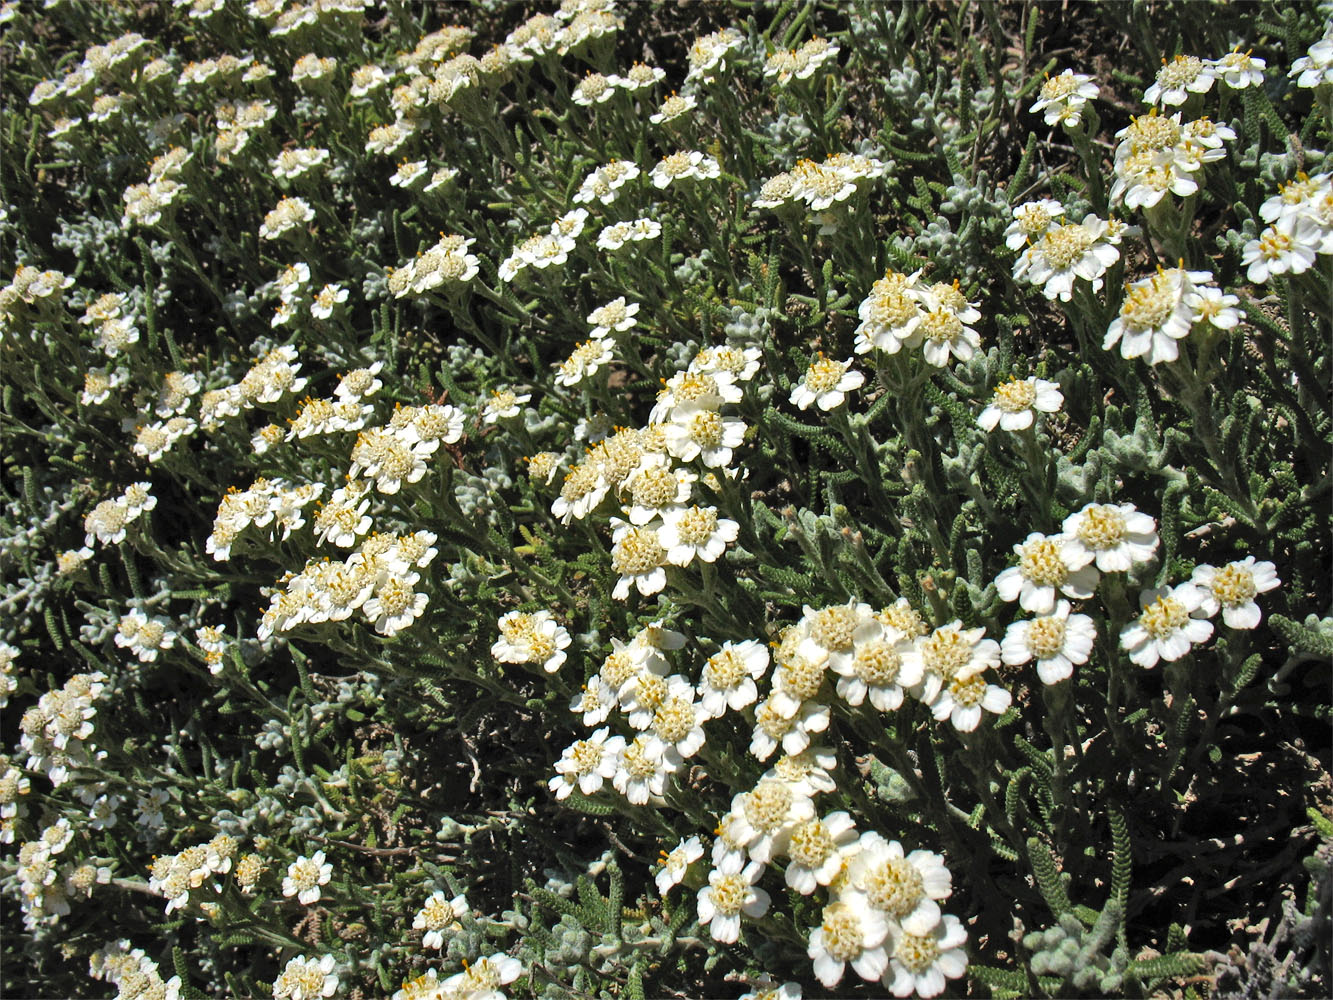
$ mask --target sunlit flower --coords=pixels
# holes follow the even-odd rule
[[[1056,383],[1033,377],[1021,380],[1013,375],[1009,381],[1001,383],[995,388],[992,400],[979,414],[977,423],[983,430],[993,431],[997,426],[1006,431],[1024,430],[1032,426],[1035,412],[1053,413],[1058,411],[1065,400]]]
[[[1207,641],[1214,632],[1214,625],[1202,616],[1207,614],[1205,604],[1207,597],[1204,591],[1193,583],[1186,582],[1171,588],[1160,588],[1142,591],[1140,598],[1141,614],[1120,632],[1120,646],[1127,651],[1132,662],[1147,668],[1155,667],[1160,660],[1177,661],[1189,653],[1193,645]]]
[[[1257,594],[1276,589],[1281,583],[1271,562],[1257,562],[1252,555],[1243,560],[1232,562],[1220,568],[1205,564],[1196,566],[1190,582],[1198,588],[1203,596],[1200,608],[1211,617],[1220,610],[1224,624],[1233,629],[1252,629],[1258,627],[1262,614],[1254,598]]]

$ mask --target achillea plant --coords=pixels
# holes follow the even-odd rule
[[[0,905],[5,995],[314,998],[964,996],[1328,995],[1330,858],[1330,325],[1333,320],[1333,23],[1325,6],[795,4],[698,8],[577,0],[545,6],[192,0],[156,5],[5,2],[0,177],[0,601]]]

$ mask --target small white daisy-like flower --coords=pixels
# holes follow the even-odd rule
[[[700,925],[707,925],[712,939],[724,944],[733,944],[739,938],[741,914],[757,919],[767,913],[771,900],[768,893],[755,885],[763,873],[764,865],[753,860],[739,871],[729,873],[716,869],[709,872],[709,883],[697,892],[697,912]]]
[[[649,117],[652,124],[661,124],[668,123],[680,117],[688,114],[697,107],[697,99],[692,95],[681,96],[673,93],[663,103],[658,111]]]
[[[859,388],[866,382],[864,374],[851,368],[852,359],[841,362],[826,358],[821,351],[817,360],[812,363],[799,382],[791,391],[790,402],[803,411],[813,403],[826,412],[844,403],[846,393]]]
[[[1247,265],[1247,277],[1252,283],[1266,283],[1271,277],[1288,273],[1300,274],[1312,268],[1321,241],[1316,227],[1305,217],[1283,216],[1261,232],[1258,238],[1247,243],[1242,252],[1242,264]]]
[[[325,955],[318,959],[308,959],[303,955],[290,959],[273,984],[273,1000],[317,1000],[322,997],[332,997],[337,991],[340,979],[334,972],[336,963],[333,955]]]
[[[1009,707],[1013,698],[1009,691],[986,681],[983,675],[978,674],[965,678],[956,677],[942,688],[928,704],[936,721],[949,720],[959,732],[971,732],[979,725],[984,710],[996,714],[1003,714]]]
[[[901,706],[906,690],[914,687],[923,680],[921,658],[912,656],[912,641],[897,629],[875,619],[858,625],[852,635],[851,656],[835,660],[833,670],[840,675],[836,685],[837,693],[851,705],[860,705],[867,699],[879,711],[895,711]]]
[[[1156,272],[1127,286],[1119,315],[1110,325],[1104,339],[1103,348],[1109,351],[1119,341],[1121,356],[1127,359],[1144,356],[1150,364],[1177,360],[1179,353],[1178,342],[1192,330],[1194,311],[1184,299],[1194,290],[1212,281],[1212,273],[1204,271],[1187,271],[1181,268],[1160,269]]]
[[[1265,60],[1253,56],[1249,51],[1241,52],[1238,44],[1233,51],[1212,62],[1212,69],[1216,77],[1222,80],[1229,88],[1238,90],[1262,85],[1264,78]]]
[[[849,859],[855,852],[858,839],[854,821],[844,810],[829,814],[822,819],[813,818],[789,828],[778,842],[779,853],[787,857],[788,861],[785,876],[786,885],[804,895],[810,895],[820,886],[828,886],[845,871]]]
[[[664,79],[666,75],[665,70],[657,67],[652,67],[640,62],[635,62],[624,76],[616,74],[607,78],[614,85],[626,90],[632,91],[649,87]]]
[[[624,736],[609,736],[609,728],[604,727],[597,730],[588,738],[577,741],[567,748],[555,766],[556,774],[547,784],[558,800],[566,799],[576,787],[584,795],[593,795],[601,788],[605,780],[612,778],[616,772],[617,758],[625,743]]]
[[[739,711],[755,702],[758,697],[757,681],[764,675],[769,663],[768,649],[756,640],[748,640],[738,643],[728,642],[705,662],[698,686],[702,708],[712,719],[722,716],[728,708]]]
[[[700,507],[696,505],[664,511],[662,515],[663,524],[658,530],[658,538],[666,553],[667,561],[674,565],[685,566],[695,559],[711,563],[721,556],[729,543],[735,541],[739,532],[739,524],[731,519],[719,518],[716,507]]]
[[[310,312],[312,317],[323,320],[329,319],[337,309],[345,303],[349,296],[348,290],[337,284],[326,284],[315,297],[311,303]]]
[[[613,591],[613,599],[622,600],[627,599],[631,585],[635,587],[646,598],[665,589],[666,582],[667,551],[663,546],[656,531],[648,527],[641,527],[613,518],[613,546],[611,552],[611,568],[620,575]]]
[[[1195,567],[1191,581],[1203,595],[1202,610],[1211,617],[1220,610],[1224,624],[1233,629],[1254,629],[1260,623],[1262,614],[1255,600],[1256,595],[1277,588],[1281,583],[1271,562],[1257,562],[1252,555],[1243,560],[1232,562],[1220,568],[1205,564]]]
[[[823,908],[820,926],[812,930],[809,936],[807,955],[812,959],[815,975],[825,987],[831,989],[841,982],[848,962],[858,975],[867,980],[880,979],[889,963],[884,945],[890,931],[890,925],[881,912],[870,906],[862,894],[855,892],[840,892],[835,901]]]
[[[755,709],[755,724],[749,749],[751,754],[759,760],[767,760],[780,746],[784,754],[791,756],[799,755],[810,746],[812,734],[825,731],[830,723],[830,710],[828,706],[815,703],[804,703],[794,716],[785,716],[775,709],[768,699],[758,704]]]
[[[1210,90],[1216,78],[1216,71],[1211,63],[1194,56],[1178,54],[1169,62],[1164,59],[1154,82],[1144,93],[1144,103],[1176,106],[1184,104],[1191,94],[1202,94]]]
[[[511,390],[494,390],[483,406],[482,418],[484,422],[490,424],[498,423],[499,420],[516,417],[520,414],[522,405],[530,401],[531,394],[516,394]]]
[[[259,231],[260,238],[264,240],[274,240],[304,224],[314,220],[314,211],[304,199],[293,197],[284,197],[278,202],[277,206],[266,215]]]
[[[318,901],[321,897],[320,887],[328,883],[332,876],[332,864],[325,861],[324,851],[319,850],[310,859],[302,856],[290,864],[282,884],[283,897],[295,896],[302,905],[309,905]]]
[[[1036,202],[1027,202],[1013,209],[1013,221],[1004,232],[1006,245],[1010,250],[1019,251],[1041,236],[1058,220],[1064,216],[1065,209],[1062,203],[1056,200],[1047,198]]]
[[[1097,504],[1093,503],[1068,516],[1062,524],[1063,556],[1074,567],[1085,566],[1094,561],[1100,571],[1106,573],[1127,571],[1135,564],[1151,561],[1159,543],[1155,521],[1151,516],[1138,512],[1133,504]]]
[[[571,97],[574,103],[583,106],[588,106],[604,103],[614,95],[616,88],[610,79],[594,71],[590,71],[574,89]]]
[[[1067,554],[1067,539],[1062,535],[1048,536],[1033,532],[1023,542],[1013,546],[1020,564],[1002,571],[994,581],[1001,600],[1010,601],[1018,600],[1023,610],[1039,614],[1049,614],[1054,610],[1058,593],[1077,600],[1090,598],[1101,574],[1086,562],[1076,567],[1076,560]]]
[[[643,733],[624,745],[617,760],[617,769],[611,780],[613,787],[633,805],[645,805],[650,802],[661,803],[667,777],[679,766],[683,758],[670,747],[661,745],[655,736]]]
[[[1096,639],[1096,628],[1091,618],[1081,614],[1071,615],[1071,604],[1061,599],[1052,614],[1026,621],[1016,621],[1009,626],[1001,643],[1001,660],[1008,665],[1021,665],[1035,659],[1039,677],[1044,684],[1051,685],[1072,677],[1073,667],[1087,662]]]
[[[1326,84],[1333,84],[1333,20],[1326,23],[1324,36],[1308,48],[1306,55],[1299,58],[1293,63],[1288,75],[1297,80],[1297,86],[1303,88],[1313,88]]]
[[[929,1000],[943,992],[947,979],[957,979],[964,975],[968,962],[966,951],[967,933],[960,920],[952,914],[946,914],[941,922],[929,932],[919,935],[904,932],[892,935],[889,951],[889,967],[882,979],[883,986],[900,999],[913,995]]]
[[[1033,426],[1035,412],[1054,413],[1062,407],[1064,398],[1056,383],[1033,377],[1021,380],[1014,376],[1010,380],[996,386],[992,400],[979,414],[977,423],[983,430],[992,431],[997,428],[1008,431],[1021,431]]]
[[[872,831],[861,834],[856,852],[850,860],[848,872],[848,887],[864,896],[867,902],[899,926],[910,932],[925,933],[937,925],[942,915],[937,901],[948,898],[952,890],[951,876],[941,857],[929,851],[919,850],[907,854],[899,842],[887,840],[877,833]]]
[[[610,363],[613,359],[613,341],[604,337],[594,337],[577,345],[568,359],[557,366],[556,384],[571,387],[578,385],[596,373],[601,367]]]
[[[412,588],[420,579],[419,574],[413,572],[385,580],[378,585],[373,594],[362,606],[362,611],[368,620],[372,621],[377,632],[388,637],[413,624],[424,611],[429,598],[425,592],[417,592]]]
[[[636,316],[640,307],[638,303],[627,303],[623,296],[594,309],[586,318],[592,328],[590,334],[594,338],[606,337],[613,332],[626,332],[637,324]]]
[[[1188,654],[1193,645],[1207,641],[1214,632],[1213,624],[1201,615],[1206,615],[1204,591],[1194,584],[1187,582],[1174,587],[1143,590],[1140,596],[1141,614],[1121,631],[1120,644],[1135,664],[1148,668],[1155,667],[1160,660],[1176,661]]]
[[[1083,111],[1088,101],[1097,99],[1100,90],[1090,76],[1076,73],[1071,69],[1065,69],[1054,77],[1047,77],[1040,91],[1039,98],[1029,109],[1030,113],[1044,112],[1044,120],[1047,125],[1061,124],[1073,127],[1080,124]]]
[[[435,891],[425,902],[422,909],[415,915],[412,928],[425,931],[422,942],[423,947],[436,950],[443,948],[445,931],[458,926],[457,920],[469,911],[466,897],[462,895],[449,899],[443,891]]]
[[[674,407],[669,421],[663,425],[667,449],[672,456],[684,462],[689,462],[698,458],[705,466],[716,468],[730,465],[734,449],[743,443],[746,425],[741,419],[722,416],[716,409],[693,402],[686,402]]]
[[[664,851],[660,853],[661,867],[655,877],[659,893],[665,896],[668,890],[682,881],[690,865],[702,857],[704,850],[697,835],[682,840],[670,853]]]
[[[664,189],[674,181],[690,178],[705,179],[719,177],[721,171],[720,164],[713,158],[699,151],[679,151],[662,158],[648,175],[657,189]]]

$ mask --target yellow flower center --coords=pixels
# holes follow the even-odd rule
[[[800,825],[792,833],[787,852],[790,859],[797,864],[813,869],[820,867],[835,850],[834,840],[823,822],[816,819]]]
[[[1126,325],[1137,330],[1159,329],[1169,318],[1177,306],[1177,292],[1165,273],[1159,272],[1150,277],[1147,282],[1129,287],[1120,314]]]
[[[1046,231],[1039,245],[1042,255],[1054,271],[1065,271],[1081,258],[1094,242],[1094,238],[1083,226],[1075,224],[1066,224]]]
[[[1001,410],[1007,413],[1018,413],[1028,410],[1033,404],[1036,398],[1036,388],[1031,380],[1020,380],[1015,377],[1008,382],[997,386],[994,392],[994,403]]]
[[[848,962],[857,958],[862,951],[863,939],[861,923],[853,909],[847,903],[835,902],[824,909],[822,924],[824,946],[830,957],[837,961]]]
[[[1257,593],[1253,573],[1242,565],[1231,564],[1215,572],[1210,588],[1213,594],[1222,605],[1229,607],[1241,606],[1253,600]]]
[[[746,817],[753,826],[762,833],[768,834],[776,831],[786,822],[792,806],[793,796],[791,789],[784,781],[770,780],[762,780],[756,788],[745,796],[743,808]]]
[[[1189,614],[1183,605],[1177,600],[1168,596],[1162,596],[1143,611],[1140,617],[1140,624],[1155,641],[1163,639],[1185,626],[1189,620]]]
[[[1066,620],[1052,616],[1033,620],[1027,629],[1027,646],[1037,659],[1049,659],[1062,651],[1066,632]]]
[[[1078,526],[1076,533],[1080,541],[1088,548],[1094,550],[1103,550],[1112,549],[1120,545],[1126,537],[1127,529],[1125,517],[1118,508],[1112,505],[1095,505],[1088,508]]]
[[[695,726],[695,710],[693,704],[684,698],[672,697],[659,707],[653,719],[654,730],[664,743],[674,744],[684,740]]]
[[[730,650],[726,650],[711,657],[707,662],[703,672],[705,680],[713,689],[723,691],[737,687],[748,675],[748,671],[743,660]]]
[[[708,542],[718,527],[718,517],[715,511],[694,506],[684,513],[677,523],[677,532],[682,543],[692,546],[701,546]]]
[[[895,948],[894,958],[915,976],[928,971],[940,954],[938,942],[934,934],[914,935],[904,933],[899,939]]]
[[[1019,568],[1022,576],[1033,583],[1043,587],[1060,585],[1068,576],[1068,568],[1061,558],[1059,546],[1051,539],[1038,539],[1021,547]]]
[[[664,564],[666,554],[658,540],[656,532],[642,528],[632,528],[613,547],[611,555],[612,568],[622,576],[634,576],[648,573]]]
[[[870,687],[889,687],[896,683],[901,663],[901,656],[891,643],[880,640],[876,640],[858,648],[853,663],[857,677]]]
[[[819,610],[813,615],[810,625],[810,636],[819,645],[832,652],[845,650],[851,647],[853,633],[859,622],[856,612],[851,608],[844,606],[833,606]]]
[[[871,904],[895,919],[902,919],[914,910],[924,894],[924,882],[918,869],[904,858],[888,858],[869,872],[864,879],[864,887],[867,898]]]
[[[818,361],[811,365],[805,377],[805,385],[812,391],[819,395],[835,390],[849,366],[845,363],[826,358],[821,355]]]

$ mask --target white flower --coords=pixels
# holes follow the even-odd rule
[[[1198,287],[1212,281],[1212,273],[1204,271],[1187,271],[1181,268],[1161,269],[1157,272],[1127,286],[1119,315],[1110,325],[1104,339],[1103,348],[1109,350],[1119,341],[1122,357],[1128,359],[1146,355],[1150,364],[1177,360],[1179,352],[1178,342],[1192,330],[1194,311],[1184,299]]]
[[[1084,615],[1071,615],[1071,604],[1060,599],[1053,614],[1026,621],[1016,621],[1009,626],[1001,643],[1001,660],[1008,665],[1021,665],[1035,659],[1039,677],[1044,684],[1051,685],[1070,678],[1074,665],[1086,663],[1096,640],[1096,629],[1092,619]]]
[[[755,702],[758,696],[756,681],[762,677],[770,663],[768,649],[756,640],[747,640],[739,643],[726,642],[719,651],[711,656],[704,665],[698,687],[701,705],[709,717],[717,718],[723,715],[728,707],[737,712]]]
[[[906,689],[914,687],[923,680],[921,658],[912,656],[912,641],[896,629],[876,619],[858,624],[852,635],[851,656],[836,659],[832,664],[834,671],[840,676],[836,686],[837,693],[851,705],[860,705],[868,698],[873,706],[880,711],[895,711],[901,706]]]
[[[1185,103],[1191,94],[1202,94],[1210,90],[1216,78],[1215,70],[1212,64],[1193,56],[1178,54],[1169,62],[1164,59],[1154,83],[1144,92],[1144,103],[1177,106]]]
[[[423,612],[428,602],[428,595],[413,590],[413,586],[421,579],[415,572],[390,578],[379,583],[373,594],[362,606],[362,611],[368,620],[372,621],[377,632],[388,637],[413,624]]]
[[[714,468],[728,466],[731,462],[734,448],[739,447],[744,440],[746,425],[740,419],[722,416],[714,409],[695,402],[686,402],[674,407],[669,422],[663,425],[667,448],[672,456],[684,462],[700,459],[705,466]]]
[[[651,86],[665,78],[665,70],[657,67],[651,67],[641,62],[635,62],[623,77],[619,75],[613,75],[607,78],[615,86],[631,91],[642,89]]]
[[[658,111],[649,117],[652,124],[664,124],[689,113],[697,107],[697,99],[692,95],[681,96],[673,93],[663,103]]]
[[[339,977],[334,973],[335,961],[333,955],[325,955],[318,959],[308,959],[303,955],[290,959],[273,984],[273,1000],[313,1000],[317,998],[333,996],[339,984]]]
[[[609,729],[604,727],[597,730],[587,739],[579,740],[567,748],[555,766],[556,776],[549,780],[548,785],[559,801],[567,798],[576,786],[585,797],[595,794],[602,786],[605,780],[613,777],[617,768],[617,757],[625,743],[624,736],[609,737]]]
[[[278,202],[277,206],[266,215],[259,231],[260,238],[264,240],[276,239],[299,226],[314,221],[314,211],[304,199],[293,197],[284,197]]]
[[[637,325],[636,316],[640,307],[638,303],[626,303],[626,299],[622,296],[595,309],[587,317],[587,321],[592,327],[590,334],[593,338],[607,337],[612,331],[625,332]]]
[[[1252,86],[1261,86],[1264,80],[1265,59],[1252,56],[1249,51],[1242,53],[1238,44],[1233,51],[1212,62],[1213,72],[1230,88],[1239,90]]]
[[[495,390],[484,404],[482,416],[485,423],[492,424],[496,423],[500,420],[518,416],[522,405],[530,401],[531,394],[516,394],[511,390]]]
[[[829,814],[822,819],[813,818],[789,828],[779,841],[779,853],[788,857],[785,878],[787,885],[804,895],[810,895],[818,886],[828,886],[845,871],[848,861],[857,849],[858,837],[853,819],[844,810]]]
[[[983,430],[992,431],[998,426],[1005,431],[1018,431],[1031,427],[1034,421],[1034,411],[1049,413],[1056,412],[1062,407],[1064,398],[1056,383],[1033,377],[1021,380],[1014,375],[1009,381],[996,386],[992,400],[979,414],[977,423]]]
[[[337,284],[326,284],[315,297],[310,308],[311,316],[321,320],[330,318],[337,307],[347,302],[349,291]]]
[[[1326,24],[1324,37],[1309,47],[1306,55],[1299,58],[1294,62],[1288,75],[1297,79],[1297,87],[1313,88],[1326,84],[1333,84],[1333,20]]]
[[[283,878],[282,889],[284,897],[296,896],[301,905],[309,905],[321,899],[320,886],[327,884],[332,877],[332,865],[324,860],[324,853],[321,849],[309,858],[302,856],[288,866],[287,875]]]
[[[1133,504],[1097,504],[1093,503],[1068,516],[1062,524],[1063,558],[1074,567],[1084,567],[1095,559],[1098,570],[1106,573],[1127,571],[1135,564],[1150,561],[1159,544],[1155,521],[1151,516],[1138,512]]]
[[[156,661],[160,651],[172,648],[178,635],[169,628],[170,620],[160,617],[150,618],[139,609],[133,609],[121,618],[114,639],[116,645],[129,650],[143,663]]]
[[[1087,280],[1094,291],[1101,290],[1105,271],[1119,259],[1120,254],[1116,246],[1126,231],[1123,225],[1088,214],[1081,223],[1052,226],[1018,258],[1014,266],[1014,277],[1041,286],[1047,299],[1071,300],[1074,279]]]
[[[428,897],[422,908],[416,915],[412,925],[414,929],[425,930],[422,941],[423,947],[436,950],[442,949],[444,945],[444,931],[457,926],[457,920],[469,911],[466,897],[461,894],[449,900],[443,890],[438,890]]]
[[[610,339],[602,337],[594,337],[577,345],[568,359],[557,366],[556,384],[568,387],[576,386],[596,373],[602,366],[610,363],[613,359],[613,343]]]
[[[938,901],[948,897],[952,890],[951,876],[939,855],[923,850],[906,853],[899,842],[886,840],[876,832],[866,832],[860,836],[858,849],[849,862],[848,887],[863,895],[870,905],[908,932],[926,933],[939,923],[941,916]]]
[[[539,664],[546,673],[556,673],[568,655],[564,651],[572,642],[570,635],[546,610],[531,613],[511,612],[500,619],[498,625],[501,636],[491,647],[492,655],[501,662],[532,663]]]
[[[852,359],[848,358],[844,363],[826,358],[820,351],[817,360],[812,363],[799,382],[791,391],[790,402],[803,411],[813,403],[823,410],[830,410],[842,404],[847,392],[860,388],[865,382],[864,374],[851,368]]]
[[[917,639],[911,651],[903,655],[903,668],[911,671],[911,676],[919,676],[924,687],[921,699],[928,703],[934,701],[940,687],[956,678],[970,678],[1000,664],[1000,648],[998,643],[985,637],[985,628],[962,629],[960,621],[955,621],[935,629],[930,635]]]
[[[613,591],[613,599],[626,600],[631,584],[645,597],[660,592],[666,585],[665,566],[667,562],[667,551],[662,545],[657,532],[650,528],[637,526],[618,519],[612,519],[613,545],[611,552],[611,568],[620,575]]]
[[[972,732],[980,722],[983,710],[1002,715],[1009,707],[1013,698],[1008,691],[988,682],[980,674],[965,678],[956,677],[943,686],[928,704],[936,721],[949,720],[959,732]]]
[[[667,776],[678,767],[682,759],[672,748],[662,745],[656,736],[641,734],[632,741],[624,745],[617,760],[616,772],[612,777],[612,785],[633,805],[644,805],[651,801],[661,803]]]
[[[1047,198],[1037,202],[1027,202],[1013,209],[1013,221],[1004,232],[1006,245],[1010,250],[1019,251],[1041,236],[1058,220],[1064,216],[1066,210],[1061,202]]]
[[[1160,660],[1172,662],[1185,657],[1193,645],[1207,641],[1215,630],[1211,622],[1195,615],[1206,615],[1204,591],[1192,583],[1187,582],[1170,589],[1166,587],[1142,591],[1140,596],[1141,614],[1121,631],[1120,644],[1135,664],[1148,668],[1155,667]]]
[[[1232,562],[1220,568],[1205,564],[1196,567],[1190,580],[1203,594],[1201,609],[1211,617],[1221,611],[1223,622],[1232,629],[1252,629],[1258,626],[1262,614],[1254,599],[1257,594],[1275,589],[1281,583],[1271,562],[1257,562],[1252,555],[1243,560]]]
[[[770,862],[782,843],[785,834],[794,826],[812,820],[815,814],[813,802],[798,789],[780,779],[761,779],[752,791],[737,794],[733,798],[730,811],[719,824],[730,842],[745,849],[752,860],[766,864]]]
[[[661,867],[655,877],[659,893],[664,896],[670,888],[680,883],[691,864],[703,856],[703,848],[697,836],[693,836],[683,840],[669,853],[661,852]]]
[[[601,74],[591,70],[575,88],[571,96],[574,103],[583,106],[604,103],[614,95],[616,89],[609,79]]]
[[[689,178],[704,179],[718,177],[720,173],[720,164],[714,159],[701,152],[697,151],[679,151],[662,158],[648,175],[657,189],[665,189],[672,181]]]
[[[1247,243],[1242,252],[1242,263],[1248,265],[1247,276],[1250,281],[1261,284],[1267,282],[1270,277],[1287,273],[1301,274],[1313,266],[1321,241],[1318,231],[1308,218],[1284,216],[1263,231],[1258,238]]]
[[[926,934],[916,935],[904,931],[892,936],[888,968],[881,982],[899,999],[914,994],[927,1000],[943,992],[947,979],[959,979],[965,972],[968,962],[965,946],[967,938],[966,930],[956,916],[947,913],[940,924]]]
[[[1047,536],[1034,532],[1023,542],[1014,546],[1014,551],[1019,557],[1019,564],[1002,571],[994,581],[1001,600],[1010,601],[1018,600],[1023,610],[1039,614],[1050,614],[1055,608],[1057,591],[1067,597],[1082,600],[1091,597],[1100,575],[1097,569],[1085,563],[1075,566],[1076,561],[1068,552],[1068,542],[1064,535]]]
[[[754,919],[763,916],[768,910],[771,900],[766,891],[754,885],[762,874],[764,866],[755,860],[737,872],[728,873],[715,869],[709,872],[709,884],[697,892],[697,912],[700,925],[708,925],[711,937],[720,943],[733,944],[739,937],[741,913]]]
[[[1047,77],[1043,84],[1038,99],[1029,109],[1030,113],[1044,112],[1044,120],[1047,125],[1061,124],[1072,127],[1080,124],[1083,110],[1088,101],[1098,98],[1099,89],[1090,76],[1075,73],[1070,69],[1066,69],[1054,77]]]
[[[825,987],[832,989],[840,983],[849,962],[858,975],[867,980],[879,979],[889,964],[884,945],[890,930],[890,924],[881,913],[868,905],[861,893],[844,891],[822,911],[821,926],[811,930],[807,954],[812,959],[815,975]]]
[[[825,731],[830,723],[830,710],[828,706],[809,702],[803,704],[794,716],[785,716],[774,708],[770,699],[759,703],[755,710],[755,724],[749,749],[751,754],[759,760],[767,760],[780,746],[785,754],[792,756],[800,754],[810,746],[812,734]]]
[[[714,562],[738,536],[740,526],[734,520],[719,518],[716,507],[700,507],[696,505],[663,511],[662,516],[663,525],[658,529],[658,539],[665,550],[667,562],[683,567],[696,558],[709,563]]]

